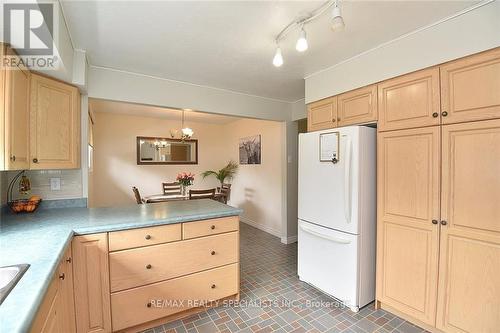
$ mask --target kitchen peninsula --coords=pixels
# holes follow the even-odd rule
[[[208,199],[91,209],[84,208],[46,209],[30,214],[17,215],[3,214],[1,222],[0,249],[1,253],[0,266],[30,264],[29,268],[0,306],[0,332],[22,332],[69,331],[88,332],[135,331],[154,326],[196,311],[192,303],[156,306],[156,300],[168,301],[193,300],[208,301],[239,298],[239,215],[242,210]]]

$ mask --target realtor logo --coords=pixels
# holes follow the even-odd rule
[[[53,3],[10,3],[3,5],[4,41],[12,46],[20,56],[53,56],[54,12]]]

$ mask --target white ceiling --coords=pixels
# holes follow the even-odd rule
[[[89,99],[90,107],[93,113],[101,112],[130,115],[136,116],[153,117],[174,120],[181,122],[182,110],[165,108],[146,105],[128,103],[96,99]],[[226,124],[242,118],[220,115],[203,112],[185,111],[185,119],[186,123],[193,122],[197,122],[215,124]]]
[[[63,10],[75,48],[86,50],[91,65],[107,67],[225,89],[292,102],[304,97],[304,77],[320,70],[331,66],[362,52],[414,30],[442,19],[474,4],[474,1],[340,1],[347,29],[343,32],[335,33],[329,29],[329,11],[317,20],[306,26],[310,48],[305,54],[300,54],[293,49],[298,32],[291,33],[282,44],[284,64],[280,69],[272,66],[275,35],[293,19],[319,6],[323,2],[313,1],[74,1],[62,0]]]

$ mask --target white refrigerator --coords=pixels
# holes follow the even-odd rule
[[[363,126],[349,126],[299,135],[298,224],[298,271],[299,279],[334,297],[342,302],[353,311],[357,311],[375,299],[375,253],[376,231],[376,129]]]

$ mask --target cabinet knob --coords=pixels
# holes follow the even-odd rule
[[[336,119],[334,118],[333,117],[332,122],[336,122]]]
[[[432,117],[436,118],[440,115],[436,112],[434,112],[432,115]]]
[[[215,283],[214,285],[213,283],[211,286],[212,289],[215,289],[216,287]]]
[[[215,255],[217,253],[215,251],[211,251],[211,255]]]
[[[146,269],[151,269],[152,267],[152,265],[151,264],[147,264],[146,267]]]
[[[211,230],[214,230],[216,228],[215,225],[212,225],[211,228]]]
[[[438,224],[438,221],[437,220],[432,220],[432,224],[436,224],[434,225]]]
[[[16,158],[15,154],[14,156],[13,154],[10,159],[11,159],[11,161],[15,162]]]
[[[151,306],[153,305],[149,302],[145,305],[149,308],[153,307]]]
[[[150,236],[149,234],[145,236],[146,241],[147,240],[150,240],[151,238],[151,234]]]
[[[70,257],[69,256],[66,260],[67,263],[71,263],[72,262],[72,258]]]
[[[339,121],[340,123],[341,119],[340,116],[339,118],[338,116],[337,121]]]
[[[448,112],[446,111],[444,111],[440,114],[444,117],[446,117],[448,114]]]
[[[441,225],[444,225],[442,226],[447,225],[447,221],[443,220],[441,221]]]
[[[38,163],[38,159],[37,158],[33,158],[32,162],[33,160],[33,163]]]
[[[59,275],[59,279],[64,280],[65,278],[65,274],[63,273]]]

